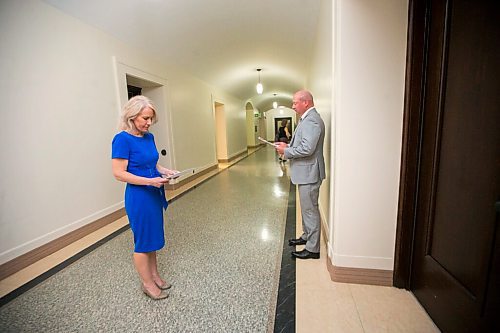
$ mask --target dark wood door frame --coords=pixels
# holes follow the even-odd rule
[[[500,74],[500,63],[498,59],[500,27],[498,23],[500,8],[499,2],[484,0],[472,2],[465,0],[409,0],[409,12],[401,166],[393,282],[394,286],[410,290],[441,329],[452,332],[500,332],[500,180],[498,170],[500,129],[498,90]]]
[[[409,0],[406,70],[405,93],[403,124],[401,168],[395,252],[395,259],[393,281],[394,286],[401,288],[410,289],[412,260],[413,256],[416,209],[417,185],[418,181],[420,150],[422,136],[421,132],[423,117],[422,118],[423,91],[425,76],[425,66],[428,37],[428,19],[426,11],[426,1]]]

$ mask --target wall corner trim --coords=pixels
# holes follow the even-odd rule
[[[384,286],[393,286],[393,271],[391,270],[368,269],[364,268],[342,267],[337,266],[333,265],[329,256],[327,256],[327,268],[330,275],[331,280],[335,282],[347,283],[362,284]]]

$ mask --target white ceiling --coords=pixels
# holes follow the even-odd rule
[[[311,49],[316,35],[316,22],[319,15],[320,0],[52,0],[43,0],[47,3],[77,18],[110,34],[132,46],[144,48],[158,57],[166,59],[171,63],[179,66],[208,83],[218,87],[243,100],[251,99],[254,105],[262,111],[270,109],[273,100],[289,106],[293,92],[304,87]],[[264,95],[257,95],[255,88],[258,79],[257,68],[262,68],[261,81],[264,86]]]

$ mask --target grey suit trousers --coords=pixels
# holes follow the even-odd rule
[[[319,191],[322,181],[322,180],[312,184],[298,184],[298,188],[300,200],[303,232],[301,238],[307,241],[305,248],[308,252],[320,253],[320,248],[321,226],[321,221],[318,203]]]

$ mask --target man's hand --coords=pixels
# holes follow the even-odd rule
[[[289,145],[283,142],[275,142],[276,151],[280,154],[284,154],[284,151],[288,146]]]

